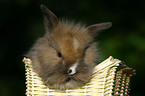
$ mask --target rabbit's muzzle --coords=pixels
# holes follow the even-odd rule
[[[67,72],[68,75],[71,76],[75,74],[76,73],[76,69],[78,65],[78,63],[77,61],[74,65],[73,63],[73,67],[72,65]]]

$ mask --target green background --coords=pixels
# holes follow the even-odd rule
[[[111,56],[119,59],[123,61],[130,67],[136,69],[136,75],[132,78],[131,83],[131,96],[144,96],[145,88],[145,66],[144,62],[145,58],[145,0],[1,0],[0,3],[0,96],[25,96],[25,72],[24,65],[22,62],[23,55],[28,51],[35,41],[38,38],[44,35],[45,31],[44,30],[42,13],[40,9],[40,4],[44,4],[53,12],[60,18],[66,18],[71,20],[75,20],[75,22],[79,21],[83,22],[88,25],[104,22],[108,22],[109,21],[113,23],[112,27],[109,29],[100,33],[96,39],[98,41],[102,59],[103,60]]]

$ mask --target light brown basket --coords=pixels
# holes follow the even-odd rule
[[[119,60],[118,59],[114,59],[111,55],[110,57],[95,67],[93,72],[91,81],[88,83],[83,87],[78,89],[70,90],[69,89],[62,92],[56,91],[45,86],[41,80],[41,78],[33,71],[31,63],[32,63],[30,59],[24,57],[23,62],[25,63],[26,75],[26,95],[29,96],[112,96],[116,95],[116,96],[120,95],[121,96],[128,95],[129,91],[130,76],[131,77],[135,73],[133,69],[128,67]]]

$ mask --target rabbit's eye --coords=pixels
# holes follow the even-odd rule
[[[61,57],[62,56],[60,52],[57,53],[58,57]]]

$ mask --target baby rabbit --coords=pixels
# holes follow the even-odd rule
[[[80,23],[76,24],[73,23],[66,20],[58,20],[58,19],[46,6],[42,5],[41,4],[41,9],[43,13],[44,17],[44,23],[46,31],[44,37],[38,39],[31,49],[30,50],[26,55],[28,57],[32,60],[32,65],[34,70],[41,78],[44,84],[50,88],[61,90],[72,89],[81,87],[85,85],[90,80],[93,69],[97,64],[98,56],[97,52],[96,43],[92,41],[97,33],[98,32],[107,29],[112,25],[110,22],[97,24],[92,25],[88,27],[86,27]]]

